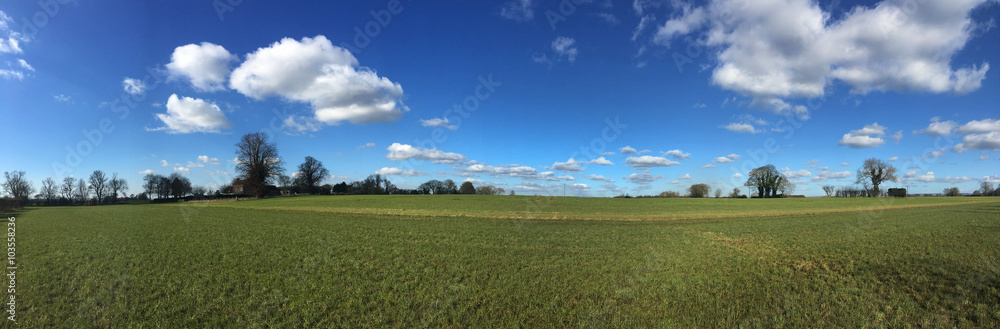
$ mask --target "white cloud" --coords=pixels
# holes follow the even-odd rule
[[[947,0],[907,1],[883,1],[871,6],[857,6],[835,19],[833,14],[823,10],[817,2],[810,0],[777,0],[769,1],[715,0],[701,7],[675,6],[675,15],[660,27],[655,42],[668,46],[689,33],[703,47],[718,49],[713,60],[718,63],[711,74],[713,84],[752,98],[751,106],[765,108],[780,113],[808,113],[804,107],[787,103],[782,99],[822,97],[831,86],[843,83],[850,86],[853,94],[883,91],[946,93],[965,94],[979,89],[989,67],[988,63],[953,69],[951,62],[973,36],[975,23],[970,18],[972,10],[992,1],[974,0],[956,2]]]
[[[592,160],[588,162],[589,164],[604,165],[610,166],[614,165],[614,163],[606,159],[603,156],[596,159]]]
[[[1000,151],[1000,131],[995,131],[993,132],[967,135],[963,137],[962,142],[954,146],[953,150],[958,153],[963,153],[967,150],[981,150]]]
[[[314,38],[305,37],[300,41],[287,38],[247,55],[246,60],[231,73],[230,87],[247,96],[260,100],[272,96],[278,96],[288,101],[306,102],[312,106],[316,120],[327,124],[336,125],[345,120],[355,124],[383,123],[397,121],[409,108],[402,103],[403,91],[401,86],[384,77],[380,77],[372,70],[360,67],[356,58],[347,50],[333,45],[328,39],[321,35]]]
[[[574,62],[578,53],[578,49],[574,45],[576,39],[560,36],[553,41],[551,46],[558,56],[566,57],[569,62]]]
[[[712,162],[721,163],[730,163],[734,161],[734,160],[728,157],[718,157],[714,159],[713,158]]]
[[[982,120],[974,120],[967,123],[963,125],[959,128],[957,132],[963,134],[985,133],[992,132],[1000,132],[1000,120],[988,119]]]
[[[580,192],[585,192],[589,190],[589,186],[587,184],[579,183],[573,183],[575,184],[571,184],[567,185],[567,188],[579,191]]]
[[[667,159],[664,157],[658,157],[654,156],[644,155],[645,156],[631,157],[626,158],[626,164],[636,169],[641,169],[643,168],[656,167],[678,165],[681,163]]]
[[[941,157],[945,156],[945,153],[941,151],[932,151],[923,156],[919,157],[922,159],[933,158]]]
[[[678,149],[674,149],[676,150],[672,150],[664,152],[664,155],[670,156],[675,160],[684,160],[688,159],[691,155],[690,153],[686,153]]]
[[[551,168],[554,170],[566,172],[576,172],[584,170],[580,165],[581,162],[576,161],[572,157],[568,161],[564,162],[554,162]]]
[[[147,86],[142,80],[130,78],[126,77],[123,81],[123,88],[125,92],[134,95],[138,95],[143,94],[147,90]]]
[[[928,127],[920,130],[914,130],[913,133],[916,134],[925,134],[933,136],[942,136],[951,134],[953,130],[957,127],[957,123],[953,121],[945,121],[943,122],[931,122]]]
[[[627,154],[625,155],[632,154],[636,154],[637,152],[637,150],[636,149],[629,146],[624,146],[626,147],[619,148],[619,150],[621,153],[622,154]]]
[[[739,173],[734,173],[732,177],[735,178],[739,178],[743,177],[743,174]]]
[[[889,137],[894,141],[895,144],[899,144],[903,136],[903,132],[902,131],[898,131],[894,133]]]
[[[221,128],[229,128],[233,126],[216,104],[204,100],[187,97],[183,97],[179,98],[176,94],[172,94],[169,98],[166,105],[167,110],[167,114],[156,114],[156,117],[167,126],[148,130],[154,131],[165,130],[170,134],[199,132],[206,133],[219,133]]]
[[[376,174],[387,176],[403,176],[408,177],[425,176],[428,174],[426,173],[414,170],[403,170],[399,168],[395,167],[384,167],[374,172]]]
[[[898,156],[893,156],[888,159],[888,161],[893,161],[891,162],[898,161]]]
[[[531,20],[534,16],[534,12],[532,2],[532,0],[511,0],[503,5],[501,9],[500,15],[505,18],[518,21],[526,21]]]
[[[21,68],[22,68],[29,71],[35,71],[35,69],[23,59],[18,59],[17,61]]]
[[[716,168],[716,166],[712,164],[707,164],[703,166],[701,167],[703,168]]]
[[[390,160],[399,161],[412,159],[432,161],[435,163],[451,164],[461,162],[465,160],[465,156],[460,154],[446,152],[435,149],[423,149],[406,144],[394,143],[387,148],[389,152],[385,157]]]
[[[685,175],[678,177],[678,180],[691,180],[691,175],[688,173],[685,174]]]
[[[53,95],[53,99],[58,102],[67,103],[71,102],[71,97],[63,94],[59,94],[57,95]]]
[[[885,134],[886,127],[874,123],[870,125],[865,125],[862,129],[854,130],[843,136],[837,145],[845,145],[854,148],[866,148],[878,146],[885,143],[885,140],[882,138]]]
[[[143,175],[156,174],[156,172],[150,169],[145,169],[147,170],[139,171],[138,174]]]
[[[186,167],[174,167],[173,169],[175,172],[182,173],[186,175],[190,175],[190,169]]]
[[[19,71],[0,69],[0,77],[5,77],[3,78],[10,79],[23,80],[24,76],[24,73]]]
[[[978,157],[977,160],[989,160],[990,157],[987,155],[982,155]]]
[[[201,168],[205,167],[204,163],[197,163],[189,161],[188,160],[186,167],[191,168]]]
[[[18,54],[24,51],[20,48],[18,40],[12,37],[8,37],[5,39],[0,36],[0,53],[9,53]]]
[[[230,72],[230,63],[238,60],[237,56],[231,53],[222,46],[206,42],[199,44],[189,44],[175,48],[171,56],[171,62],[165,65],[171,78],[182,78],[189,82],[195,90],[206,92],[219,91],[227,89],[225,84]],[[285,65],[293,66],[294,62]]]
[[[456,125],[451,125],[449,120],[446,118],[433,118],[426,120],[420,120],[420,122],[423,127],[432,127],[445,128],[454,131],[459,127]]]
[[[730,131],[740,133],[747,133],[754,134],[762,132],[762,130],[758,130],[752,125],[748,123],[731,123],[723,127],[723,128]]]
[[[708,106],[705,103],[701,102],[697,102],[691,106],[693,107],[691,108],[705,108]]]
[[[313,118],[301,116],[296,116],[292,115],[283,120],[282,127],[291,130],[286,134],[295,135],[318,131],[322,128],[322,124]]]
[[[199,161],[203,163],[215,165],[220,165],[221,163],[218,158],[216,158],[210,157],[206,155],[201,155],[197,157],[198,161]]]
[[[801,169],[797,171],[792,171],[787,167],[786,167],[782,169],[782,174],[784,174],[789,180],[793,180],[805,177],[811,177],[812,173],[804,169]]]
[[[699,7],[692,9],[689,4],[684,4],[682,8],[682,13],[677,17],[671,19],[658,29],[654,38],[655,42],[669,46],[669,42],[674,36],[687,34],[702,27],[705,23],[707,18],[706,12],[703,8]]]
[[[376,143],[365,143],[367,144],[357,146],[357,149],[360,150],[364,149],[365,148],[369,148],[377,146],[374,144]]]
[[[842,162],[840,165],[840,166],[844,166],[845,167],[850,166],[850,164],[846,162]]]
[[[170,163],[165,160],[161,160],[161,166],[166,167],[170,166]]]
[[[804,162],[803,164],[809,165],[813,165],[819,163],[819,161],[818,159],[814,159]]]
[[[652,175],[648,170],[642,173],[633,173],[629,175],[624,177],[628,181],[637,184],[648,184],[666,177],[659,175]]]
[[[605,182],[612,183],[616,180],[599,175],[587,175],[589,176],[585,176],[585,178],[596,181],[600,181]]]
[[[817,182],[823,182],[832,179],[840,179],[852,177],[854,175],[848,171],[841,171],[839,172],[822,172],[818,173],[815,177],[812,177],[812,181]]]

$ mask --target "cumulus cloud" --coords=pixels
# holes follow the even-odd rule
[[[658,175],[652,175],[648,170],[641,173],[633,173],[629,175],[624,177],[628,181],[637,184],[649,184],[658,180],[665,178],[664,176]]]
[[[621,153],[622,154],[627,154],[625,155],[632,154],[636,154],[637,152],[637,150],[636,149],[629,146],[624,146],[626,147],[619,148],[619,150]]]
[[[218,158],[216,158],[210,157],[206,155],[201,155],[197,157],[198,161],[199,161],[203,163],[215,165],[220,165],[221,163]]]
[[[719,163],[730,163],[740,159],[740,155],[736,154],[730,154],[724,157],[718,157],[712,160],[712,162]]]
[[[684,160],[688,159],[691,155],[690,153],[686,153],[678,149],[674,149],[676,150],[672,150],[664,152],[663,151],[664,155],[666,155],[671,157],[675,160]]]
[[[759,133],[764,131],[755,128],[752,124],[746,123],[731,123],[723,127],[723,128],[730,131],[738,133],[745,133],[754,134]]]
[[[563,181],[572,181],[576,179],[570,175],[557,176],[553,171],[542,172],[538,172],[535,168],[528,166],[514,164],[500,165],[494,166],[481,163],[475,163],[462,168],[455,168],[460,172],[468,174],[486,174],[495,177],[505,177],[520,178],[526,180]]]
[[[888,161],[893,161],[891,162],[898,161],[899,157],[897,156],[893,156],[888,159]]]
[[[584,170],[580,165],[581,162],[576,161],[572,157],[568,161],[564,162],[556,162],[550,167],[554,170],[566,172],[576,172]]]
[[[679,162],[670,160],[664,157],[661,157],[645,155],[644,156],[632,157],[628,157],[626,160],[626,164],[631,167],[635,169],[641,169],[645,168],[677,165],[681,164]]]
[[[735,178],[740,178],[744,176],[743,174],[739,173],[734,173],[732,177]]]
[[[886,127],[874,123],[870,125],[866,125],[861,129],[851,131],[843,136],[837,145],[845,145],[854,148],[866,148],[878,146],[885,143],[884,139]]]
[[[712,164],[707,164],[703,166],[701,167],[703,168],[716,168],[716,166]]]
[[[181,173],[186,175],[190,175],[190,169],[186,167],[175,167],[172,169],[176,172]]]
[[[586,178],[591,180],[605,182],[612,183],[615,181],[614,179],[605,177],[601,175],[595,175],[589,175],[585,176]]]
[[[510,0],[501,7],[500,15],[505,18],[518,21],[527,21],[532,19],[534,15],[532,0]]]
[[[968,150],[981,150],[1000,151],[1000,131],[995,131],[987,133],[967,135],[963,137],[962,142],[954,146],[953,150],[958,153],[963,153]]]
[[[216,104],[201,99],[197,99],[189,97],[179,97],[173,93],[169,98],[166,105],[167,113],[163,114],[156,114],[156,117],[167,126],[148,130],[153,131],[157,131],[164,130],[171,134],[200,132],[205,133],[219,133],[221,129],[232,127],[231,123]]]
[[[461,162],[465,160],[465,156],[460,154],[446,152],[435,149],[423,149],[406,144],[394,143],[387,148],[389,152],[386,157],[388,160],[401,161],[412,159],[431,161],[438,163],[451,164]]]
[[[606,159],[603,156],[596,159],[592,160],[588,162],[589,164],[604,165],[610,166],[615,164],[614,163]]]
[[[701,7],[675,6],[674,16],[658,28],[655,42],[667,46],[689,34],[703,46],[720,49],[715,55],[717,63],[712,73],[712,82],[723,89],[735,91],[752,99],[751,106],[769,109],[777,113],[792,113],[808,116],[807,109],[800,105],[788,104],[785,99],[822,97],[829,88],[840,83],[849,85],[853,94],[890,91],[965,94],[979,89],[989,67],[988,63],[954,69],[950,62],[972,37],[974,23],[970,18],[971,12],[990,0],[975,0],[956,2],[945,0],[931,0],[915,3],[889,0],[870,6],[856,6],[835,20],[813,0],[744,1],[740,0],[713,0]]]
[[[142,80],[131,78],[125,78],[123,82],[123,88],[125,92],[134,95],[138,95],[143,94],[147,90],[147,86]]]
[[[551,46],[553,50],[559,56],[564,57],[570,62],[574,62],[578,53],[578,49],[574,45],[576,40],[572,38],[564,37],[560,36],[553,41]]]
[[[789,180],[793,180],[805,177],[811,177],[812,173],[804,169],[801,169],[797,171],[793,171],[786,167],[782,169],[782,174],[786,176]]]
[[[850,164],[846,162],[842,162],[840,165],[840,166],[844,166],[845,167],[850,166]]]
[[[433,118],[426,120],[420,120],[420,122],[423,127],[432,127],[445,128],[454,131],[459,127],[456,125],[451,125],[449,120],[446,118]]]
[[[401,86],[384,77],[379,77],[374,71],[359,66],[357,59],[347,50],[333,45],[328,39],[321,35],[314,38],[305,37],[300,40],[285,38],[269,46],[248,54],[245,61],[233,71],[230,77],[230,87],[247,96],[259,100],[276,95],[286,100],[309,103],[313,109],[315,119],[326,124],[336,125],[343,121],[360,124],[391,122],[398,120],[409,108],[402,102],[403,90]]]
[[[958,133],[965,134],[985,133],[994,132],[1000,132],[1000,120],[990,119],[986,119],[982,120],[974,120],[967,123],[961,126],[957,131]]]
[[[939,136],[950,135],[955,128],[957,127],[957,123],[953,121],[945,121],[941,122],[931,122],[927,128],[922,129],[913,131],[914,134],[925,134],[933,136]]]
[[[376,174],[387,176],[401,176],[410,177],[423,176],[427,175],[426,173],[414,170],[405,170],[395,167],[384,167],[374,172]]]
[[[190,44],[182,46],[176,48],[171,56],[171,62],[166,65],[170,77],[183,79],[190,83],[195,90],[206,92],[226,90],[225,83],[230,73],[230,63],[238,60],[237,56],[231,53],[222,46],[206,42],[199,44]]]
[[[832,179],[840,179],[852,177],[854,175],[848,171],[832,172],[828,172],[824,171],[819,173],[812,177],[812,181],[817,182],[823,182]]]
[[[145,175],[156,174],[156,172],[150,169],[147,169],[145,170],[137,172],[141,175]]]

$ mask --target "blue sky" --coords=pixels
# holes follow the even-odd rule
[[[0,150],[0,171],[24,170],[37,188],[43,178],[82,177],[97,169],[127,177],[132,193],[139,193],[142,174],[182,172],[196,184],[214,187],[232,178],[235,144],[243,134],[264,130],[276,143],[289,175],[305,156],[317,157],[333,174],[328,183],[359,179],[376,172],[388,174],[395,184],[408,189],[430,179],[472,180],[476,185],[493,184],[521,194],[563,194],[593,196],[683,191],[693,183],[706,183],[727,193],[745,181],[739,176],[756,166],[773,163],[797,183],[797,194],[822,195],[821,185],[849,186],[864,158],[879,157],[899,168],[900,185],[919,193],[936,193],[951,185],[971,193],[983,180],[1000,183],[1000,87],[995,66],[1000,55],[1000,34],[995,21],[1000,9],[996,1],[953,1],[813,2],[801,0],[683,2],[679,1],[448,1],[440,3],[401,1],[280,3],[224,1],[125,2],[7,2],[0,6],[0,118],[6,143]]]

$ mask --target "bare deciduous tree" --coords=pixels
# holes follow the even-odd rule
[[[3,189],[5,193],[10,195],[20,203],[22,204],[27,201],[30,196],[34,191],[34,190],[29,181],[25,177],[25,171],[14,171],[12,172],[5,172],[5,181],[3,184]]]
[[[879,185],[886,181],[896,181],[899,179],[895,176],[896,168],[879,159],[873,158],[869,158],[864,163],[862,167],[858,170],[856,183],[865,184],[866,186],[868,182],[870,182],[872,190],[871,197],[880,196]]]
[[[691,185],[688,189],[688,193],[690,197],[695,198],[700,198],[707,197],[711,189],[709,185],[701,183],[703,184],[697,184]]]
[[[94,192],[97,200],[97,204],[103,203],[106,191],[107,191],[107,178],[105,174],[100,170],[95,170],[91,175],[89,179],[90,183],[90,187]]]
[[[267,135],[263,132],[245,134],[237,144],[236,159],[237,164],[236,168],[245,184],[244,188],[244,192],[259,197],[263,195],[266,182],[269,177],[280,175],[283,171],[282,165],[275,144],[268,142]]]
[[[306,189],[309,194],[317,194],[317,187],[325,177],[329,176],[329,171],[325,168],[321,162],[310,156],[307,156],[302,164],[298,165],[298,175],[296,178],[298,184]]]
[[[42,196],[45,200],[47,204],[51,204],[52,201],[57,197],[58,193],[58,188],[54,179],[50,178],[46,178],[46,179],[42,181],[42,187],[40,192]]]
[[[114,173],[112,177],[108,183],[108,187],[111,192],[112,202],[117,204],[117,200],[119,192],[123,192],[128,189],[127,182],[124,178],[118,178],[117,173]]]
[[[76,196],[80,202],[86,202],[89,198],[89,189],[86,182],[83,178],[80,178],[76,186]]]
[[[63,183],[60,190],[62,197],[71,202],[73,200],[74,192],[75,179],[72,177],[64,177]]]

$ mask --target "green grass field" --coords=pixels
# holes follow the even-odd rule
[[[16,213],[18,262],[17,314],[21,327],[46,327],[575,327],[1000,327],[1000,198],[818,199],[610,199],[461,196],[338,196],[278,198],[246,202],[37,208]]]

